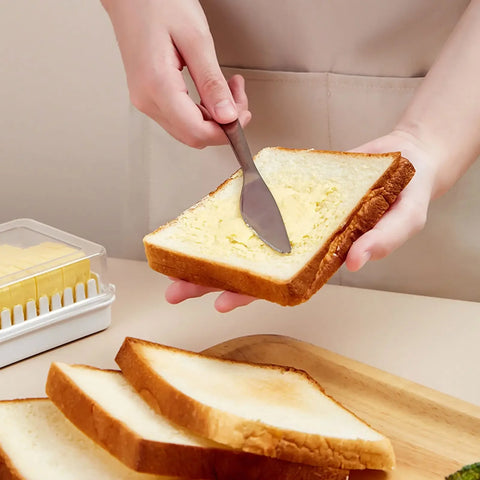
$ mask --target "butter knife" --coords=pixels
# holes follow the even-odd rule
[[[238,120],[227,124],[220,124],[230,143],[243,172],[243,183],[241,192],[240,205],[241,214],[244,221],[256,234],[262,241],[280,253],[290,253],[291,249],[290,243],[282,217],[276,202],[254,163],[244,132]]]

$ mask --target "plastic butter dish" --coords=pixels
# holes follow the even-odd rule
[[[18,219],[0,225],[0,367],[7,365],[52,348],[107,328],[111,321],[111,305],[115,297],[114,286],[107,282],[106,250],[102,246],[30,219]]]

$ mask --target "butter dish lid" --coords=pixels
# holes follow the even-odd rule
[[[9,284],[50,272],[79,262],[88,260],[98,280],[102,280],[99,285],[100,290],[108,285],[106,263],[106,251],[103,246],[42,223],[32,219],[17,219],[0,225],[0,288]]]

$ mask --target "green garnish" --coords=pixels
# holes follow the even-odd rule
[[[480,480],[480,462],[465,466],[458,471],[448,476],[445,480]]]

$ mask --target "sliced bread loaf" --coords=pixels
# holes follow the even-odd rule
[[[118,371],[102,370],[87,366],[52,363],[47,380],[46,391],[52,401],[74,425],[118,459],[134,470],[164,475],[170,475],[192,479],[257,480],[266,478],[292,480],[344,480],[349,476],[347,471],[301,465],[235,450],[194,434],[175,425],[152,409]]]
[[[278,205],[284,220],[291,245],[291,254],[278,253],[262,242],[242,220],[239,207],[242,173],[238,171],[212,193],[177,218],[144,238],[146,255],[151,268],[164,274],[196,283],[251,295],[284,305],[295,305],[307,300],[325,283],[342,264],[352,243],[362,234],[374,226],[414,175],[414,167],[398,153],[370,154],[265,148],[255,156],[256,164]]]
[[[346,469],[392,469],[395,462],[394,453],[389,440],[325,394],[319,385],[307,373],[291,368],[224,360],[127,337],[117,355],[116,360],[126,378],[155,410],[180,425],[217,442],[245,451],[295,462]]]
[[[73,426],[55,406],[47,399],[29,399],[25,400],[0,401],[0,480],[145,480],[175,480],[171,477],[168,477],[139,473],[129,469]]]

